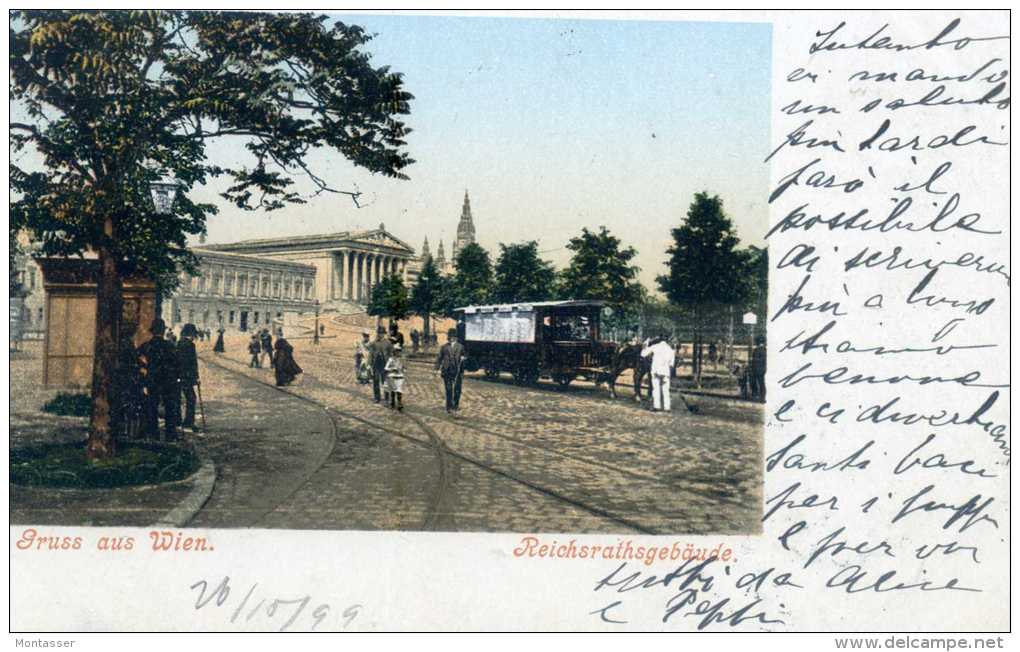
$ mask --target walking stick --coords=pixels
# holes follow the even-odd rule
[[[202,396],[201,387],[201,383],[199,382],[197,383],[199,406],[200,410],[200,414],[202,422],[202,429],[204,433],[207,430],[206,421],[204,410],[204,404]]]

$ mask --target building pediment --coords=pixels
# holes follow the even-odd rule
[[[399,239],[384,231],[371,231],[373,232],[361,233],[352,235],[348,241],[349,243],[358,244],[375,247],[384,247],[402,250],[412,254],[414,253],[414,249]]]

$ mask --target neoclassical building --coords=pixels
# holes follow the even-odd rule
[[[205,246],[205,250],[253,256],[263,259],[301,263],[315,268],[314,297],[324,304],[335,302],[367,303],[372,287],[386,276],[396,274],[406,279],[408,266],[416,257],[412,247],[385,230],[385,226],[381,223],[378,229],[364,231],[250,240],[227,244]]]
[[[300,263],[196,248],[192,251],[200,263],[196,275],[182,274],[179,287],[163,310],[164,317],[170,326],[175,327],[190,322],[201,328],[249,331],[283,324],[289,316],[315,311],[315,283],[317,270],[314,266]]]

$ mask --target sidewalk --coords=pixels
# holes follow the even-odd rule
[[[55,489],[10,485],[10,524],[84,526],[146,526],[157,522],[186,500],[196,486],[197,475],[179,482],[153,486],[110,489]],[[87,437],[87,419],[83,417],[65,417],[43,412],[40,408],[62,390],[46,390],[41,386],[42,372],[41,343],[29,343],[20,352],[12,353],[10,363],[11,386],[9,438],[12,447],[57,443],[84,442]]]
[[[264,386],[239,379],[200,362],[207,432],[195,434],[184,431],[184,439],[196,445],[204,459],[215,464],[215,483],[207,500],[192,495],[199,483],[201,473],[177,483],[141,487],[110,489],[53,489],[10,485],[10,516],[12,524],[87,526],[149,526],[163,521],[168,515],[187,517],[189,527],[250,527],[299,487],[331,453],[335,439],[329,418],[317,407]],[[10,440],[12,446],[85,441],[87,434],[87,418],[61,417],[40,411],[43,404],[59,392],[41,388],[41,350],[37,347],[11,356],[11,376],[22,381],[12,383]]]

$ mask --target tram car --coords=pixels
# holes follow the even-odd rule
[[[469,306],[457,309],[458,335],[466,350],[465,371],[476,371],[482,369],[487,377],[494,378],[505,372],[510,373],[519,385],[532,385],[545,376],[564,387],[578,377],[596,381],[610,368],[616,348],[614,343],[601,340],[600,320],[604,306],[604,302],[589,300],[567,300],[497,305]]]

